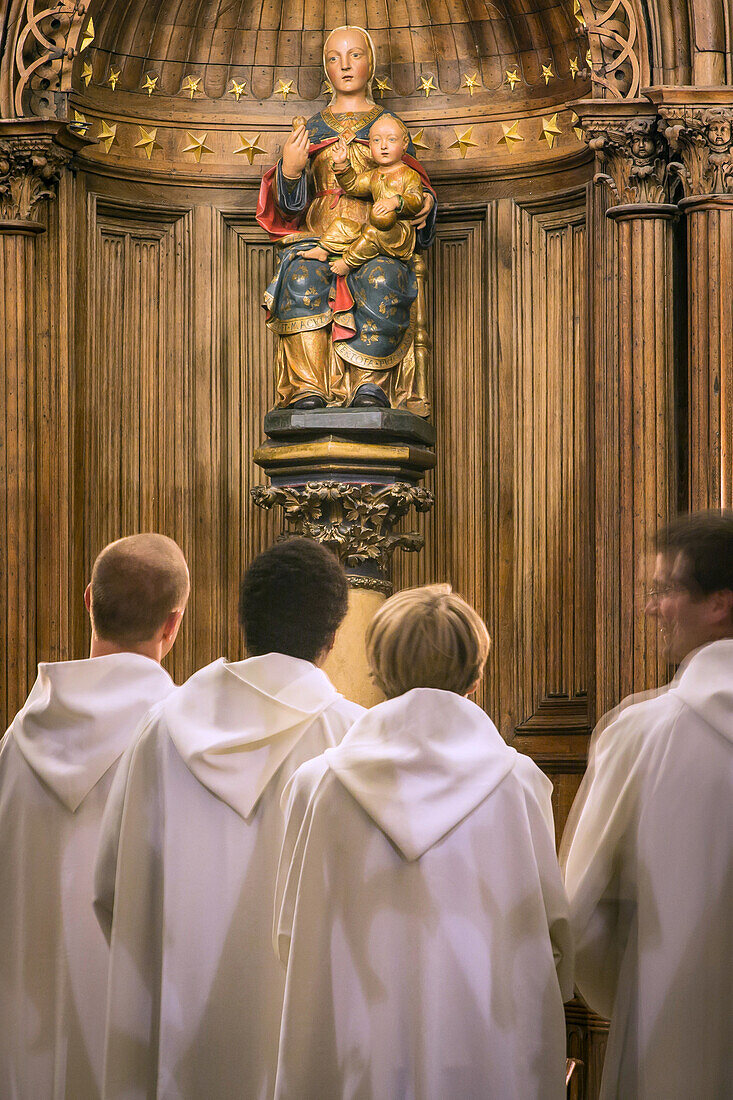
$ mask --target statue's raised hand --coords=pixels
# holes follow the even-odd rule
[[[335,168],[340,169],[345,168],[349,162],[347,144],[342,134],[332,147],[332,159]]]
[[[282,169],[285,176],[291,179],[297,179],[301,174],[308,164],[310,139],[306,126],[302,124],[291,132],[284,145],[282,159]]]
[[[421,208],[411,223],[415,229],[420,229],[426,225],[429,215],[435,203],[434,195],[426,190],[423,203]]]

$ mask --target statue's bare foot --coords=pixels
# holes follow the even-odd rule
[[[320,246],[315,246],[307,250],[302,251],[297,254],[304,258],[325,261],[328,259],[328,254],[325,249]]]
[[[333,273],[339,276],[346,276],[350,270],[349,265],[342,259],[336,259],[330,262],[330,268]]]

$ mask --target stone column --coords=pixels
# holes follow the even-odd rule
[[[666,681],[668,672],[655,623],[647,621],[644,611],[653,565],[648,550],[650,537],[675,509],[677,494],[677,451],[675,425],[674,317],[674,221],[678,210],[669,202],[667,150],[657,124],[657,112],[648,101],[586,101],[577,108],[587,140],[596,154],[599,172],[595,179],[607,184],[613,204],[604,211],[612,226],[597,216],[593,262],[593,344],[595,384],[596,504],[596,711],[598,716],[628,694]]]
[[[0,551],[0,652],[3,662],[0,696],[3,700],[3,720],[11,718],[23,702],[36,671],[36,596],[37,432],[43,429],[36,417],[36,304],[35,240],[44,231],[43,212],[44,203],[53,197],[61,171],[73,153],[73,137],[67,149],[54,141],[61,125],[37,120],[0,121],[0,407],[0,512],[5,532]]]
[[[658,100],[673,159],[671,167],[680,177],[684,194],[679,206],[686,216],[687,228],[688,323],[688,355],[687,434],[688,440],[687,493],[690,510],[733,506],[733,273],[733,109],[730,89],[687,89],[682,98],[678,89],[652,89],[649,96]],[[672,93],[677,93],[676,101],[670,102]]]

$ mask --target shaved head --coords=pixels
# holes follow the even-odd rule
[[[140,644],[153,638],[173,612],[184,610],[190,589],[188,569],[182,551],[173,540],[160,534],[146,533],[122,538],[110,544],[101,551],[94,564],[90,589],[90,613],[94,632],[98,638],[123,646]]]

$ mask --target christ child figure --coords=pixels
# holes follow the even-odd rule
[[[408,148],[409,136],[405,125],[395,116],[385,113],[376,120],[369,131],[370,154],[377,167],[360,173],[356,172],[349,162],[347,142],[342,135],[333,147],[333,167],[341,189],[350,196],[373,199],[368,221],[364,226],[351,218],[337,217],[326,229],[318,245],[302,253],[305,258],[325,260],[332,256],[330,266],[334,274],[344,276],[351,270],[380,255],[407,261],[415,250],[416,233],[411,221],[423,207],[424,193],[420,177],[416,171],[403,162],[402,158]]]

